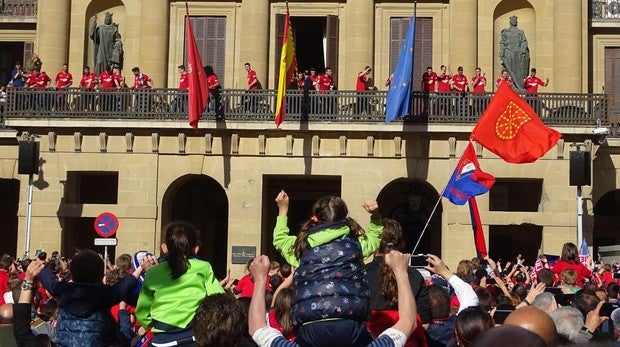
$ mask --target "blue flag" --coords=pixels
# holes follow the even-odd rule
[[[466,148],[443,194],[443,196],[449,199],[453,204],[462,205],[469,201],[474,196],[486,193],[495,182],[495,178],[491,175],[481,170],[471,141]]]
[[[410,111],[410,104],[412,88],[411,83],[413,57],[414,53],[415,21],[415,14],[411,19],[406,37],[401,51],[399,57],[387,95],[386,106],[386,124],[403,115],[408,115]]]

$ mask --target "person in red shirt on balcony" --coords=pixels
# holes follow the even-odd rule
[[[246,93],[242,99],[242,103],[245,112],[250,112],[255,113],[257,109],[258,99],[259,98],[255,95],[255,91],[262,89],[262,86],[259,80],[258,80],[256,72],[252,69],[250,63],[246,62],[244,66],[247,73],[247,82]]]
[[[49,100],[48,96],[45,92],[51,81],[50,77],[43,71],[41,71],[41,67],[37,66],[34,70],[34,83],[30,86],[38,91],[35,98],[35,105],[34,109],[41,111],[49,111],[50,109]],[[30,84],[30,78],[29,81]]]
[[[189,76],[184,65],[178,65],[179,79],[179,90],[172,101],[170,108],[170,112],[179,112],[183,113],[187,112],[187,92],[189,88]]]
[[[114,108],[114,94],[113,89],[115,89],[115,84],[114,80],[113,73],[109,65],[105,70],[101,72],[99,76],[100,86],[103,93],[100,97],[100,107],[102,111],[112,111]]]
[[[500,78],[499,77],[496,81],[496,87],[498,87],[503,83],[507,84],[508,86],[512,88],[513,87],[513,83],[512,79],[509,75],[507,71],[508,70],[502,70]]]
[[[460,96],[456,102],[456,112],[459,116],[464,113],[468,115],[469,113],[467,112],[469,109],[468,99],[466,93],[468,90],[468,79],[463,73],[463,67],[459,66],[457,69],[457,74],[453,76],[453,82],[452,91],[460,94]]]
[[[73,83],[73,79],[72,75],[68,70],[68,64],[64,63],[62,67],[62,71],[58,72],[55,78],[56,87],[58,92],[56,99],[57,110],[61,111],[65,111],[68,109],[67,105],[67,96],[66,89],[70,87]]]
[[[317,90],[320,95],[320,101],[322,105],[322,112],[325,114],[333,114],[334,112],[333,107],[334,103],[332,99],[334,97],[329,95],[329,92],[334,89],[334,87],[332,75],[332,71],[330,67],[325,67],[325,73],[319,76],[317,80]]]
[[[438,78],[437,74],[433,71],[432,66],[428,66],[426,71],[422,76],[422,81],[421,85],[423,93],[424,92],[435,92],[436,90],[436,86]]]
[[[449,92],[450,90],[450,80],[451,80],[453,76],[451,71],[448,66],[443,65],[442,64],[440,68],[441,72],[437,77],[437,91],[440,92]]]
[[[473,100],[473,105],[475,114],[480,115],[486,107],[486,101],[483,96],[487,82],[484,72],[483,74],[480,67],[475,67],[475,74],[472,78]]]
[[[215,116],[217,121],[224,120],[224,112],[223,107],[221,103],[221,97],[220,93],[222,88],[218,78],[214,71],[213,67],[207,64],[204,69],[207,79],[207,83],[209,91],[209,110],[215,110]]]
[[[372,68],[370,66],[366,66],[364,70],[358,73],[356,83],[356,91],[357,95],[356,106],[356,114],[360,114],[363,112],[370,113],[370,105],[368,101],[368,96],[365,96],[367,90],[369,90],[368,83],[368,75],[372,72]]]
[[[120,92],[120,89],[126,88],[125,80],[121,73],[120,69],[118,65],[114,65],[112,71],[112,75],[114,86],[117,92],[115,96],[115,107],[117,112],[124,110],[129,103],[129,101],[125,101],[127,97],[127,93]]]
[[[536,76],[536,69],[532,68],[529,75],[523,81],[526,95],[525,99],[539,116],[542,109],[541,108],[541,104],[539,99],[537,95],[539,86],[547,86],[549,82],[548,78],[545,79],[545,81]]]
[[[91,72],[89,66],[85,66],[83,70],[83,75],[80,81],[80,86],[84,91],[81,110],[94,110],[95,106],[94,102],[95,100],[95,96],[93,92],[98,83],[97,75],[93,72]]]
[[[145,91],[152,87],[152,80],[147,74],[141,73],[139,67],[133,67],[132,71],[134,75],[134,80],[133,87],[135,94],[135,96],[133,108],[133,112],[138,112],[138,110],[145,112],[149,112],[150,108],[150,98],[147,97]]]

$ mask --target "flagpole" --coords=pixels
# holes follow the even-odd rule
[[[414,255],[417,248],[433,216],[439,204],[448,185],[446,184],[442,191],[439,195],[439,197],[431,212],[431,213],[413,249],[410,255]]]
[[[410,101],[410,106],[409,111],[412,116],[413,114],[413,109],[414,101],[413,97],[414,91],[413,85],[414,81],[414,73],[415,51],[415,25],[417,9],[417,1],[414,1],[414,11],[412,19],[414,22],[413,34],[411,46],[412,48],[411,72],[410,77],[410,98],[409,103]]]

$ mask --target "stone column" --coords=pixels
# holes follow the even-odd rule
[[[37,27],[36,41],[34,47],[34,52],[36,52],[43,63],[43,69],[52,79],[57,72],[61,70],[62,64],[67,63],[69,42],[68,43],[69,32],[70,0],[46,0],[38,2]],[[24,60],[30,59],[30,57],[25,57]]]
[[[565,92],[578,93],[582,92],[582,6],[581,1],[563,0],[557,0],[553,2],[553,34],[554,40],[553,65],[553,72],[554,80],[550,82],[553,84],[554,92]]]
[[[244,89],[247,85],[246,75],[243,64],[247,62],[251,64],[252,69],[256,71],[259,80],[264,88],[273,88],[273,86],[267,86],[269,61],[268,63],[268,51],[270,39],[269,32],[269,25],[270,13],[269,0],[243,0],[240,12],[240,66],[235,66],[233,70],[241,72],[234,74],[239,76],[237,82],[239,83],[238,88]]]
[[[452,0],[450,3],[450,29],[449,62],[440,62],[436,65],[448,64],[455,75],[459,66],[463,66],[465,75],[469,78],[473,76],[477,61],[477,7],[476,3],[469,0]]]
[[[346,8],[346,38],[346,42],[340,48],[345,50],[345,62],[340,64],[344,68],[344,75],[340,73],[340,81],[342,81],[346,89],[354,89],[357,73],[361,71],[368,65],[372,66],[374,72],[374,43],[375,39],[374,34],[374,0],[348,0]],[[379,79],[373,74],[370,75],[374,78],[376,84]]]
[[[139,66],[141,71],[152,78],[154,87],[164,87],[167,82],[168,43],[169,39],[168,35],[169,21],[169,0],[143,0],[142,2],[139,49]],[[124,66],[125,70],[129,73],[132,66]]]

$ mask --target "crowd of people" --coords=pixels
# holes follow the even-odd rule
[[[513,262],[495,261],[488,257],[461,260],[453,272],[439,257],[429,254],[415,258],[403,252],[404,242],[399,222],[380,216],[377,201],[367,201],[362,205],[371,220],[365,229],[349,213],[346,203],[340,197],[326,196],[315,202],[308,218],[293,235],[288,226],[289,196],[282,190],[275,199],[278,210],[273,242],[286,263],[281,264],[263,255],[248,262],[245,275],[236,281],[229,276],[219,281],[208,262],[195,258],[201,245],[194,226],[184,222],[173,222],[166,226],[159,259],[146,251],[120,255],[113,265],[91,250],[80,250],[69,258],[42,252],[34,259],[16,260],[7,254],[0,259],[0,331],[12,325],[14,340],[18,346],[399,346],[495,346],[510,340],[510,346],[559,346],[620,340],[619,282],[615,277],[620,264],[594,263],[591,258],[580,256],[576,244],[565,243],[558,258],[543,255],[529,262],[519,255]]]

